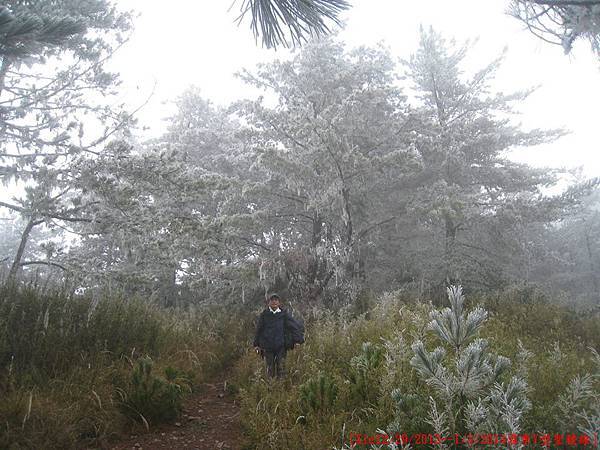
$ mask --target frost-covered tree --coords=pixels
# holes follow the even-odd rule
[[[422,188],[409,207],[410,214],[417,219],[424,236],[407,242],[408,251],[413,253],[427,280],[437,283],[450,279],[488,287],[497,286],[511,262],[511,256],[518,251],[518,237],[528,223],[547,219],[549,208],[545,204],[540,188],[556,182],[555,172],[547,169],[537,169],[509,160],[506,155],[508,150],[552,141],[561,135],[562,131],[523,130],[511,120],[514,104],[527,98],[529,91],[510,94],[494,93],[491,88],[492,78],[502,62],[500,57],[474,74],[465,74],[462,69],[470,45],[459,46],[448,42],[435,30],[422,30],[418,49],[405,63],[408,76],[413,83],[420,121],[414,128],[410,144],[418,153],[422,167]]]
[[[168,125],[167,133],[155,141],[165,148],[169,148],[179,153],[191,164],[231,178],[249,177],[248,171],[252,161],[249,161],[250,151],[244,140],[244,136],[240,134],[240,126],[231,112],[226,108],[216,107],[202,95],[200,88],[191,85],[175,101],[176,113],[167,119]]]
[[[1,16],[10,22],[10,17],[17,21],[29,24],[30,36],[22,36],[4,47],[0,69],[0,100],[2,107],[0,122],[0,181],[5,187],[13,183],[20,187],[26,186],[22,194],[11,200],[0,202],[1,206],[19,214],[25,224],[17,251],[13,258],[10,276],[14,279],[23,264],[22,258],[32,229],[43,224],[54,226],[84,220],[80,214],[88,205],[81,202],[77,192],[72,188],[77,175],[73,169],[75,162],[89,154],[97,154],[100,145],[114,133],[128,126],[131,118],[114,100],[114,90],[118,82],[116,75],[106,70],[105,62],[123,42],[130,27],[130,14],[118,11],[109,0],[65,0],[57,1],[41,0],[25,1],[15,0],[7,3],[11,16],[4,9]],[[86,30],[74,35],[77,30]]]
[[[257,260],[259,254],[267,248],[262,232],[264,223],[257,214],[255,198],[251,193],[256,185],[262,183],[260,171],[254,169],[256,155],[249,135],[241,126],[234,113],[235,109],[216,107],[204,98],[197,87],[190,87],[179,96],[175,103],[178,111],[169,119],[168,132],[154,143],[156,147],[169,152],[175,159],[185,161],[187,168],[217,176],[227,188],[213,191],[210,200],[198,193],[203,202],[202,211],[206,217],[212,217],[219,225],[219,250],[212,261],[204,259],[204,263],[212,267],[212,287],[228,285],[230,292],[235,292],[243,299],[258,288],[255,284],[258,274]],[[201,275],[189,278],[199,280]]]
[[[32,230],[29,239],[29,244],[23,254],[21,267],[29,272],[34,272],[41,275],[49,274],[58,270],[64,270],[64,267],[58,261],[53,264],[46,264],[57,252],[61,252],[62,242],[62,237],[58,230],[51,230],[38,227]],[[0,279],[5,281],[10,271],[14,257],[18,250],[22,231],[26,224],[19,220],[9,216],[0,218]]]
[[[507,371],[511,363],[507,358],[494,354],[487,341],[476,336],[487,318],[487,312],[479,306],[467,313],[464,309],[464,298],[461,287],[451,286],[448,290],[449,307],[431,312],[428,329],[435,335],[441,345],[429,351],[420,339],[411,346],[414,354],[410,362],[430,388],[430,399],[429,422],[434,432],[444,436],[458,434],[463,436],[467,433],[519,433],[522,415],[530,406],[527,396],[527,385],[525,380],[515,375],[507,380]],[[392,393],[401,412],[405,396],[412,394],[399,388]],[[397,421],[389,427],[395,431],[401,431],[403,424]]]
[[[151,145],[146,148],[133,147],[123,142],[113,142],[101,157],[83,162],[80,167],[81,176],[77,186],[82,191],[82,201],[93,205],[86,210],[86,222],[74,229],[81,237],[79,243],[64,257],[66,265],[77,280],[78,286],[122,290],[131,293],[142,293],[171,306],[183,293],[210,283],[216,288],[227,281],[218,270],[226,258],[222,245],[222,223],[217,213],[221,199],[221,193],[227,189],[227,180],[222,176],[192,164],[180,152]]]
[[[556,223],[544,229],[539,240],[545,250],[544,254],[538,256],[533,263],[530,277],[533,281],[549,283],[553,288],[562,290],[570,293],[575,303],[582,307],[600,307],[600,189],[597,188],[588,195],[583,196],[579,201],[570,208],[570,213]]]
[[[226,109],[215,107],[203,98],[197,88],[189,88],[176,101],[177,112],[169,119],[168,129],[164,136],[142,144],[132,144],[122,140],[113,141],[97,158],[83,160],[77,166],[76,190],[82,193],[81,202],[91,205],[84,216],[87,221],[71,228],[81,236],[78,243],[61,258],[79,286],[142,293],[167,305],[172,305],[181,301],[201,301],[216,296],[238,297],[253,296],[256,285],[258,268],[254,266],[258,248],[265,247],[260,241],[262,222],[253,216],[253,206],[244,192],[260,179],[251,170],[253,153],[238,123]]]
[[[260,171],[260,181],[251,189],[253,206],[265,219],[261,235],[251,237],[251,241],[262,240],[266,249],[265,258],[275,271],[283,271],[289,285],[300,289],[302,298],[309,301],[317,297],[331,282],[341,286],[345,281],[365,279],[368,271],[367,258],[373,234],[399,217],[404,193],[401,185],[418,165],[414,153],[403,144],[403,137],[409,130],[405,99],[395,83],[394,62],[383,49],[363,48],[347,52],[342,45],[329,39],[308,46],[290,60],[260,66],[256,73],[244,72],[241,77],[250,84],[264,90],[277,102],[273,107],[262,98],[239,103],[239,112],[250,126],[248,136],[257,156],[255,168]]]
[[[125,39],[125,34],[131,27],[129,13],[119,11],[108,0],[69,0],[53,1],[45,0],[23,1],[14,0],[8,4],[15,17],[33,17],[44,23],[41,31],[49,32],[60,27],[51,18],[64,17],[86,30],[63,40],[56,39],[55,44],[38,48],[36,53],[28,54],[26,58],[9,54],[3,56],[0,68],[0,96],[4,110],[0,120],[3,142],[0,155],[6,165],[1,166],[3,177],[24,178],[30,165],[35,164],[48,166],[61,157],[93,148],[104,137],[104,133],[88,133],[83,124],[84,115],[88,123],[94,117],[108,127],[107,132],[114,130],[109,125],[122,122],[124,118],[118,115],[120,109],[115,104],[107,105],[92,99],[88,91],[103,95],[111,95],[117,83],[116,74],[106,71],[105,62]]]

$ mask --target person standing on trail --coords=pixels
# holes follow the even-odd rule
[[[268,297],[268,307],[263,311],[259,317],[253,345],[256,351],[264,356],[266,364],[267,376],[272,377],[276,376],[280,378],[284,376],[285,372],[284,364],[287,350],[292,349],[295,344],[303,343],[304,339],[303,337],[304,329],[303,325],[292,317],[286,309],[282,309],[281,300],[278,294],[274,293]]]

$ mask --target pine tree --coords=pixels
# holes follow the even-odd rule
[[[443,435],[454,434],[519,432],[522,414],[529,408],[530,404],[527,398],[527,384],[523,378],[515,376],[506,381],[506,373],[510,366],[510,359],[492,353],[486,340],[476,337],[487,317],[487,312],[479,306],[467,313],[464,309],[464,298],[461,286],[452,286],[447,290],[450,307],[430,312],[429,328],[442,344],[431,351],[427,351],[423,342],[419,340],[412,345],[414,355],[410,362],[431,389],[429,421],[435,432]],[[397,390],[392,394],[399,404],[409,394]],[[395,422],[390,428],[401,430],[401,423]]]
[[[395,84],[394,61],[383,48],[364,48],[348,51],[338,42],[325,39],[306,46],[290,60],[261,65],[255,73],[244,72],[242,76],[249,84],[273,94],[279,102],[273,107],[266,105],[261,96],[257,101],[239,103],[239,112],[250,126],[247,135],[256,154],[255,169],[260,172],[259,182],[252,187],[254,197],[245,203],[253,203],[266,220],[260,233],[248,237],[251,242],[268,235],[268,260],[272,263],[279,258],[274,271],[284,266],[288,275],[288,288],[301,290],[299,296],[308,301],[316,299],[334,283],[348,294],[337,296],[344,301],[355,297],[356,287],[367,278],[369,250],[372,236],[398,218],[404,190],[399,187],[417,166],[413,152],[402,144],[402,136],[408,132],[405,97]]]
[[[404,63],[419,102],[417,111],[420,122],[415,128],[412,144],[421,157],[425,182],[409,209],[419,221],[420,228],[428,232],[428,237],[414,243],[421,255],[418,262],[428,278],[438,285],[449,279],[452,283],[467,282],[474,287],[494,288],[500,285],[519,247],[518,238],[528,223],[543,220],[542,195],[540,187],[555,184],[556,174],[546,169],[536,169],[507,159],[507,150],[550,142],[563,134],[560,130],[536,130],[526,131],[511,123],[510,116],[514,111],[514,101],[524,101],[530,92],[526,91],[510,94],[492,93],[490,85],[502,59],[498,58],[474,74],[464,74],[463,66],[470,45],[459,46],[448,41],[433,29],[422,29],[418,50]],[[440,262],[433,266],[428,261]]]
[[[76,178],[75,164],[91,154],[97,155],[99,146],[117,131],[126,129],[133,121],[114,100],[117,75],[106,70],[105,62],[123,42],[123,36],[130,28],[130,13],[118,11],[108,0],[13,0],[8,2],[9,8],[0,9],[0,97],[3,112],[0,116],[0,183],[6,185],[13,183],[20,187],[25,183],[24,193],[8,202],[0,202],[0,206],[18,214],[25,225],[9,273],[9,278],[15,278],[25,264],[22,258],[26,251],[32,229],[43,225],[63,227],[91,219],[82,216],[89,205],[81,202],[80,194],[72,187]],[[37,261],[37,263],[60,268],[56,261]]]

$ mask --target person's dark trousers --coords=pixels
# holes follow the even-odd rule
[[[279,378],[283,377],[285,373],[285,369],[284,365],[286,353],[285,347],[283,347],[276,351],[265,350],[265,357],[267,372],[267,376],[272,377],[276,376]]]

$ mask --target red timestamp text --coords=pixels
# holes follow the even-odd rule
[[[598,434],[589,435],[583,434],[574,434],[546,433],[542,434],[536,433],[514,433],[504,434],[482,433],[461,435],[457,434],[446,436],[436,434],[414,433],[416,434],[397,433],[393,435],[381,434],[370,435],[351,432],[349,438],[351,447],[366,445],[388,445],[394,443],[398,445],[438,445],[446,443],[452,443],[456,445],[465,444],[469,446],[478,445],[520,445],[524,447],[533,446],[549,447],[553,446],[568,447],[587,447],[598,448]]]
[[[378,434],[370,435],[350,432],[349,437],[350,445],[388,445],[392,443],[405,445],[409,443],[416,445],[439,445],[448,441],[455,441],[454,437],[445,437],[438,434],[433,434],[417,433],[413,434],[401,433],[396,433],[392,436],[387,434]]]

